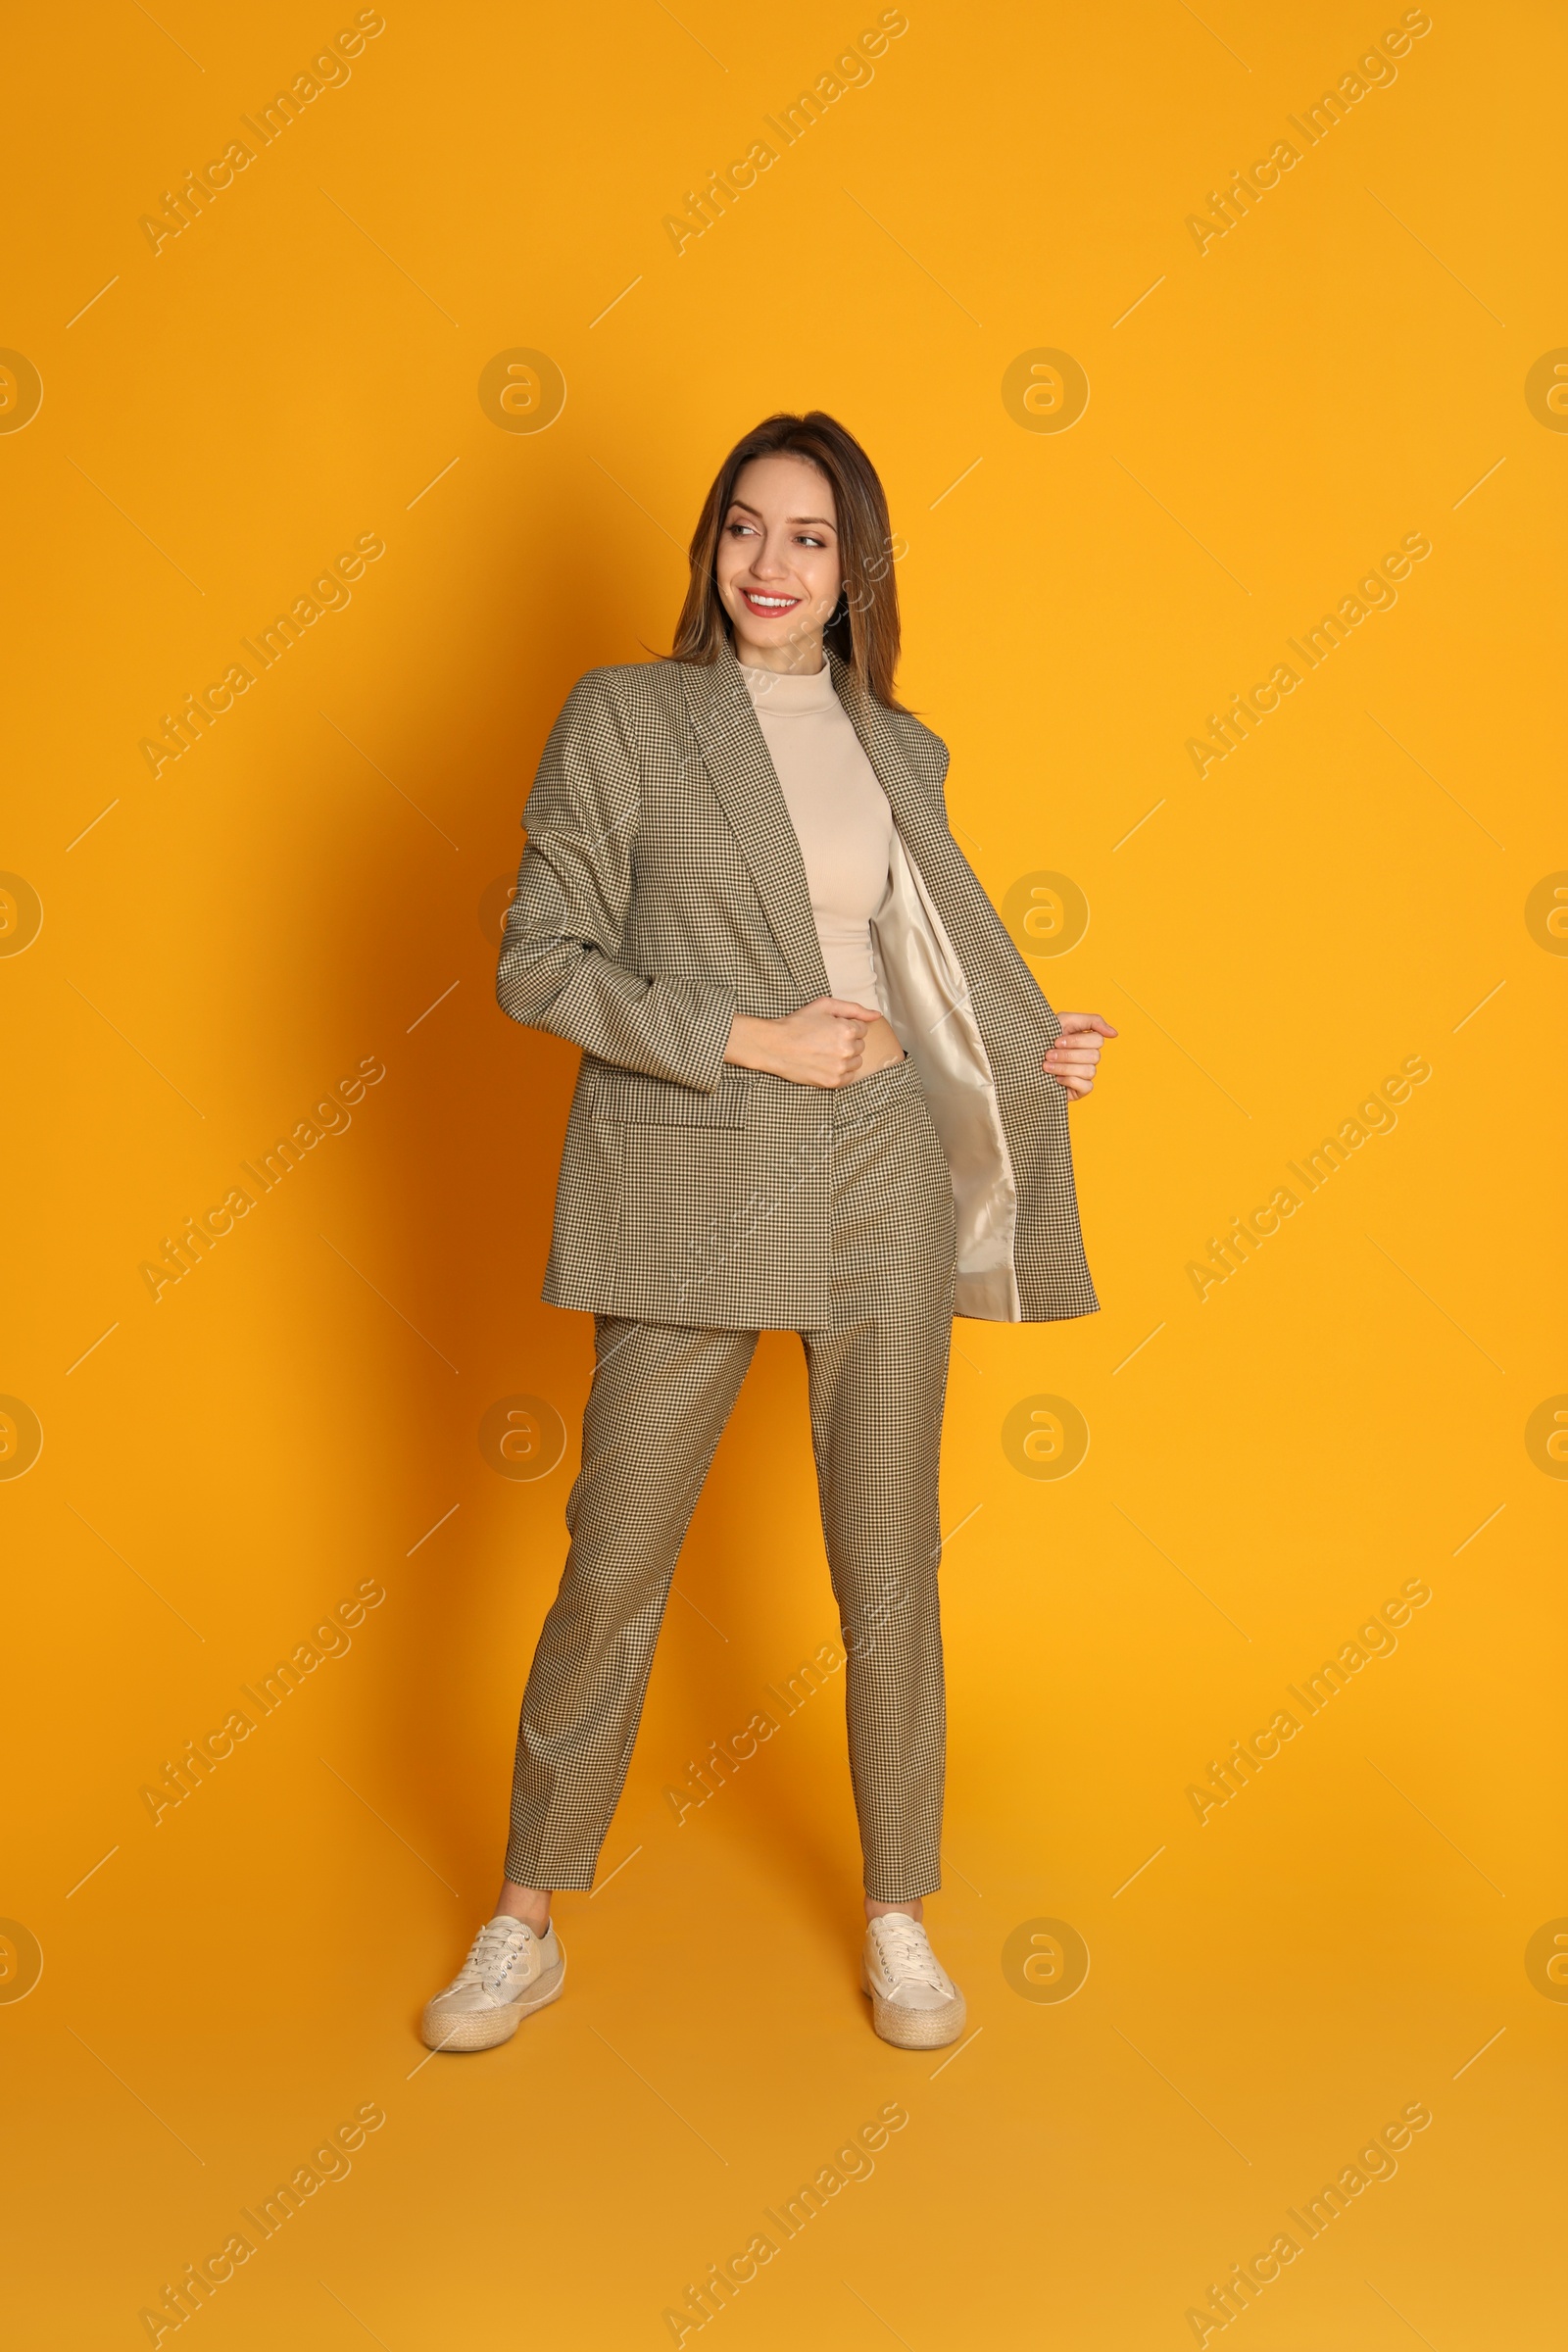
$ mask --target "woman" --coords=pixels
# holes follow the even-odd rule
[[[528,839],[501,956],[497,996],[509,1014],[583,1049],[564,1152],[545,1298],[595,1314],[596,1367],[584,1417],[581,1468],[566,1508],[571,1547],[522,1698],[505,1885],[459,1976],[424,2011],[426,2044],[455,2051],[494,2046],[564,1989],[564,1962],[550,1917],[551,1890],[587,1888],[627,1769],[662,1611],[687,1523],[762,1328],[802,1334],[827,1555],[845,1636],[850,1761],[865,1864],[864,1987],[877,2034],[902,2047],[939,2047],[963,2032],[964,1999],[930,1949],[920,1898],[938,1887],[946,1727],[938,1592],[938,1461],[952,1313],[1019,1322],[1076,1316],[1097,1308],[1077,1218],[1065,1109],[1092,1087],[1107,1024],[1097,1015],[1052,1012],[948,831],[943,799],[946,747],[894,698],[899,626],[886,500],[870,461],[843,426],[819,412],[770,417],[730,452],[704,505],[672,659],[589,672],[572,691],[549,741],[524,814]]]

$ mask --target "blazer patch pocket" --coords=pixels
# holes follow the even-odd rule
[[[619,1127],[648,1127],[744,1128],[751,1123],[751,1096],[742,1071],[727,1067],[712,1092],[603,1063],[592,1074],[588,1105],[594,1115]]]
[[[723,1294],[724,1281],[752,1254],[774,1202],[767,1182],[768,1158],[748,1135],[674,1129],[629,1126],[620,1138],[619,1222],[621,1244],[630,1267],[659,1265],[670,1300],[662,1308],[662,1319],[701,1321],[704,1302]]]

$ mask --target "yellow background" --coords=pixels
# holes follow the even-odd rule
[[[1560,344],[1561,20],[1545,6],[1435,6],[1431,32],[1227,235],[1200,254],[1185,218],[1274,143],[1401,12],[1150,1],[1092,13],[919,0],[875,68],[678,258],[661,222],[878,19],[876,8],[450,10],[400,0],[352,69],[156,256],[139,225],[353,15],[163,6],[38,17],[14,39],[7,344],[40,371],[42,410],[0,445],[10,522],[6,866],[39,894],[43,930],[4,964],[14,1192],[2,1387],[39,1417],[43,1453],[0,1494],[13,1575],[5,1912],[39,1940],[43,1977],[0,2016],[12,2079],[13,2341],[100,2348],[148,2340],[138,2315],[366,2101],[387,2122],[203,2313],[207,2347],[668,2343],[663,2314],[892,2098],[910,2122],[714,2324],[732,2345],[1176,2347],[1187,2313],[1412,2101],[1434,2121],[1248,2314],[1251,2352],[1526,2346],[1551,2324],[1552,2064],[1568,2016],[1526,1972],[1530,1936],[1568,1910],[1558,1829],[1561,1485],[1526,1449],[1529,1415],[1562,1390],[1558,958],[1525,903],[1559,868],[1561,435],[1526,405],[1527,371]],[[493,915],[543,735],[577,674],[667,646],[699,498],[730,440],[768,410],[820,405],[865,439],[904,537],[905,696],[952,745],[951,811],[993,899],[1041,869],[1069,875],[1092,910],[1080,944],[1035,967],[1054,1004],[1104,1011],[1122,1033],[1073,1133],[1100,1316],[1056,1327],[957,1326],[944,1478],[952,1756],[947,1884],[930,1916],[979,2033],[944,2069],[875,2041],[856,1983],[858,1873],[837,1680],[679,1828],[662,1791],[835,1630],[814,1516],[798,1346],[767,1337],[692,1531],[600,1892],[561,1900],[569,1995],[496,2056],[419,2064],[417,2006],[453,1970],[496,1886],[517,1699],[560,1565],[591,1331],[537,1299],[573,1055],[495,1008]],[[1199,778],[1184,744],[1413,530],[1434,553],[1245,746]],[[137,744],[365,532],[387,552],[197,746],[153,777]],[[1186,1790],[1412,1577],[1434,1598],[1244,1792],[1200,1827]],[[1200,1301],[1185,1268],[1411,1054],[1433,1076],[1244,1269]],[[138,1791],[367,1579],[386,1601],[183,1805],[154,1824]],[[156,1305],[137,1269],[368,1056],[385,1079]],[[548,431],[503,432],[476,394],[487,362],[523,346],[560,366],[568,398]],[[1073,355],[1092,396],[1070,431],[1024,431],[1001,399],[1004,371],[1037,347]],[[485,1411],[526,1394],[560,1413],[569,1444],[547,1476],[503,1479],[479,1450]],[[1034,1395],[1073,1402],[1092,1442],[1070,1478],[1021,1476],[1002,1425]],[[1093,1963],[1070,2000],[1025,1999],[1007,1937],[1045,1918],[1069,1923]]]

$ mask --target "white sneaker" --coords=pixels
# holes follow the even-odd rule
[[[872,2000],[874,2030],[880,2037],[902,2048],[941,2047],[956,2039],[964,2031],[966,2012],[964,1997],[935,1958],[925,1928],[907,1913],[888,1912],[868,1921],[863,1949],[861,1984]]]
[[[525,2016],[561,1997],[566,1965],[552,1923],[541,1939],[523,1922],[500,1913],[478,1932],[464,1966],[452,1984],[426,2003],[420,2031],[425,2044],[433,2050],[471,2051],[493,2047],[511,2038]]]

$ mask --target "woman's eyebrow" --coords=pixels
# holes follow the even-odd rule
[[[793,516],[786,519],[793,525],[808,523],[831,529],[837,528],[832,518],[813,516]],[[746,502],[734,498],[731,502],[730,512],[738,509],[760,519],[763,519],[760,511],[752,507]]]

